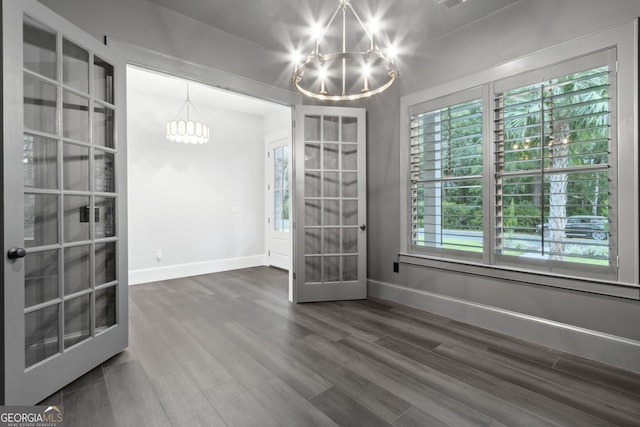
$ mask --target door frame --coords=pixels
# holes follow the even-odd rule
[[[128,346],[128,287],[126,200],[126,138],[125,67],[119,56],[87,33],[35,0],[2,0],[3,78],[3,127],[2,140],[3,150],[2,177],[3,199],[2,203],[3,241],[2,283],[3,301],[2,313],[4,324],[3,330],[2,401],[6,405],[35,404],[121,351]],[[24,286],[15,287],[16,282],[24,282],[24,260],[9,261],[5,251],[11,247],[23,247],[24,238],[23,207],[9,212],[15,205],[15,200],[22,200],[24,190],[22,180],[16,185],[7,185],[16,181],[16,175],[8,176],[17,166],[5,170],[5,162],[22,160],[23,145],[10,142],[23,140],[23,15],[28,15],[112,63],[114,67],[116,110],[116,121],[114,131],[117,146],[116,180],[117,274],[116,297],[117,301],[116,324],[99,335],[24,369],[25,353]],[[63,314],[59,312],[58,322],[64,321]],[[12,226],[6,227],[10,220]],[[62,214],[59,206],[58,215]]]

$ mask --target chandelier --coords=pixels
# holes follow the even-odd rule
[[[190,114],[191,107],[198,114],[197,110],[190,99],[189,88],[189,83],[187,83],[187,97],[182,107],[178,113],[175,119],[168,121],[166,127],[166,136],[169,140],[181,143],[202,144],[208,142],[210,133],[208,126],[200,121],[191,121]],[[186,108],[186,120],[180,118],[181,115]]]
[[[374,29],[368,29],[354,10],[349,0],[339,0],[338,5],[325,28],[315,34],[314,47],[310,54],[301,61],[296,61],[293,77],[293,83],[298,91],[307,96],[321,100],[340,101],[362,99],[382,92],[395,83],[398,76],[398,72],[393,55],[385,55],[376,42]],[[341,13],[341,23],[335,18]],[[347,31],[348,27],[355,31]]]

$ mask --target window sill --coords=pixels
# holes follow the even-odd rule
[[[640,286],[636,284],[629,284],[611,281],[583,279],[564,275],[552,274],[502,266],[493,266],[467,261],[461,261],[415,254],[399,253],[399,262],[405,264],[457,272],[467,274],[490,277],[522,283],[572,290],[628,299],[640,300]]]

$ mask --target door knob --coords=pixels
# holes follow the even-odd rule
[[[360,225],[360,229],[363,231],[367,230],[366,229],[366,225],[365,224],[361,224],[363,225]]]
[[[7,254],[8,258],[12,260],[25,257],[27,251],[23,248],[19,248],[13,247],[11,248],[10,248]]]

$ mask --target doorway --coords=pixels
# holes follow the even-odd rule
[[[129,247],[130,283],[136,284],[270,264],[268,236],[269,224],[264,214],[268,201],[266,177],[268,173],[264,155],[269,135],[284,135],[285,143],[291,139],[291,107],[230,92],[205,84],[134,66],[127,66],[127,118],[129,213]],[[180,112],[187,95],[187,84],[189,89],[191,119],[206,124],[209,129],[209,142],[201,144],[189,144],[166,139],[166,121],[185,118],[185,111]],[[288,269],[286,258],[279,257],[277,267]],[[287,233],[280,234],[281,247],[286,248]]]

